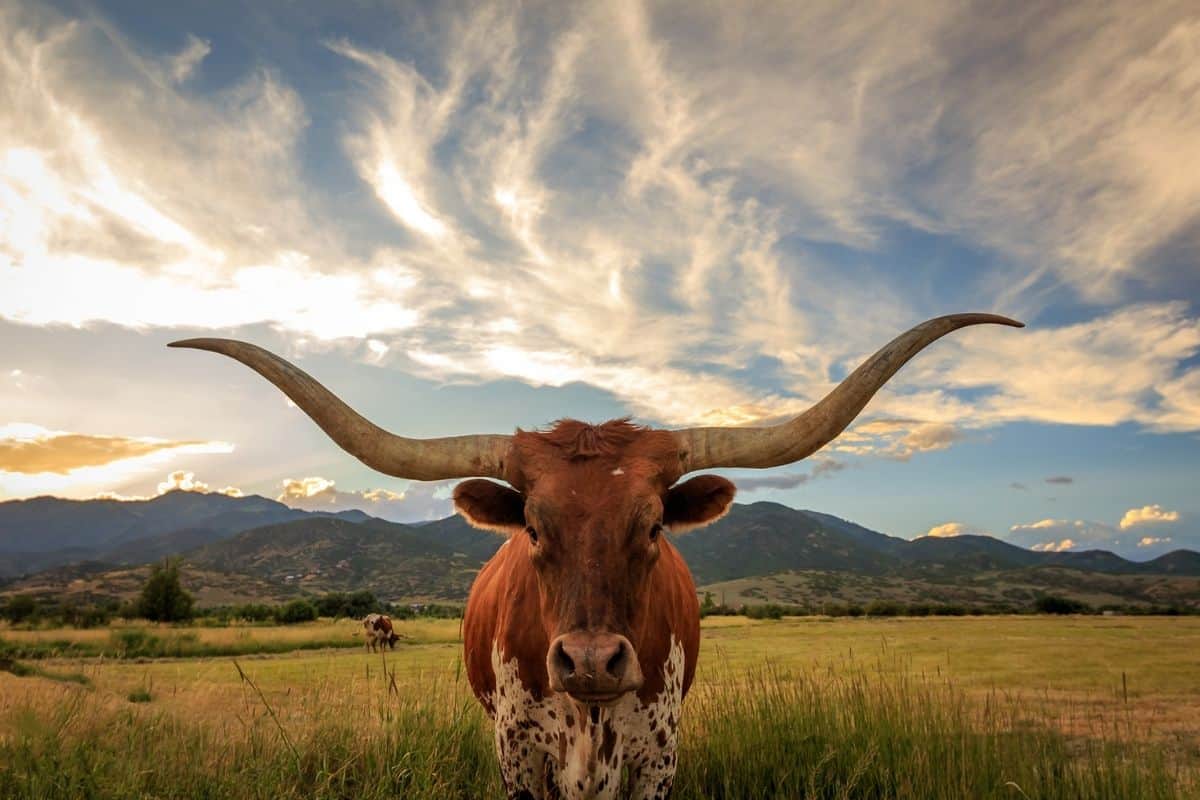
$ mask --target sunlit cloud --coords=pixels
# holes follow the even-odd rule
[[[157,484],[155,495],[128,495],[112,491],[100,491],[91,499],[105,499],[121,501],[146,501],[173,491],[195,492],[202,494],[212,493],[225,495],[231,497],[245,497],[244,493],[236,487],[228,486],[218,489],[213,489],[206,483],[197,479],[194,472],[182,470],[177,470],[168,474],[165,480]]]
[[[50,430],[27,422],[0,426],[0,494],[17,497],[50,492],[76,496],[90,496],[158,468],[172,459],[183,455],[229,453],[233,451],[233,445],[223,442],[201,441],[176,441],[147,437],[133,437],[85,434]]]
[[[1120,530],[1126,530],[1133,527],[1151,524],[1159,524],[1169,522],[1177,522],[1180,518],[1179,512],[1164,509],[1158,504],[1144,506],[1140,508],[1133,508],[1126,511],[1119,523]]]
[[[267,66],[249,70],[215,93],[193,89],[222,45],[191,35],[171,53],[151,52],[113,26],[33,8],[0,11],[0,82],[10,102],[0,109],[0,318],[30,325],[227,328],[266,323],[289,337],[341,341],[356,358],[432,380],[479,383],[510,378],[534,386],[586,384],[608,393],[640,419],[671,425],[749,425],[803,411],[892,334],[942,310],[948,298],[924,296],[878,265],[896,233],[944,236],[996,259],[984,275],[965,275],[960,294],[1003,311],[1040,313],[1052,289],[1088,303],[1070,324],[1044,321],[1022,332],[985,328],[954,335],[902,371],[831,451],[905,459],[949,448],[989,427],[1017,421],[1104,426],[1131,424],[1156,432],[1200,431],[1200,322],[1187,302],[1133,303],[1123,291],[1132,277],[1166,280],[1152,254],[1168,244],[1188,245],[1200,202],[1200,110],[1187,100],[1194,26],[1167,9],[1148,9],[1126,26],[1086,11],[1053,10],[1036,30],[1003,13],[984,31],[969,8],[937,6],[912,11],[902,47],[886,36],[887,9],[776,7],[750,20],[736,7],[692,6],[671,13],[630,3],[579,5],[552,16],[485,2],[430,28],[425,56],[379,51],[345,37],[324,42],[341,82],[326,113],[336,116],[341,145],[320,157],[357,184],[346,193],[314,182],[303,151],[310,115],[299,79]],[[1009,52],[1011,70],[980,72],[978,52]]]
[[[1144,536],[1138,541],[1137,545],[1139,548],[1150,547],[1161,544],[1166,544],[1172,542],[1172,537],[1156,537]]]
[[[1182,514],[1153,505],[1129,510],[1118,524],[1085,520],[1043,519],[1031,523],[1012,525],[1006,538],[1016,544],[1040,551],[1052,551],[1088,549],[1092,548],[1114,550],[1127,556],[1133,555],[1144,556],[1141,550],[1157,548],[1171,543],[1173,538],[1178,540],[1181,528],[1175,525],[1185,519]],[[1136,529],[1145,525],[1155,525],[1162,532],[1151,537]],[[1191,545],[1192,538],[1186,537]]]
[[[412,482],[402,491],[383,489],[353,490],[338,490],[334,481],[317,476],[294,479],[283,480],[278,500],[294,508],[312,511],[334,512],[357,509],[376,517],[401,522],[421,521],[446,517],[453,513],[451,494],[455,481]]]
[[[940,538],[951,538],[967,534],[973,534],[979,532],[962,523],[958,522],[949,522],[931,527],[924,535],[929,537]]]
[[[96,467],[171,451],[178,453],[228,452],[233,448],[222,442],[173,441],[144,437],[138,438],[84,434],[50,430],[28,423],[11,423],[0,427],[0,471],[30,475],[45,473],[64,475],[83,468]]]
[[[1029,549],[1041,552],[1063,552],[1071,550],[1075,548],[1078,544],[1073,540],[1068,538],[1057,541],[1052,541],[1034,544]]]

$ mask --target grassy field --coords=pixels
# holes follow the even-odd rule
[[[1004,618],[707,620],[698,682],[686,705],[676,797],[964,798],[1184,798],[1200,793],[1200,618]],[[345,648],[238,657],[135,660],[42,658],[23,676],[0,671],[0,797],[384,797],[429,798],[499,796],[489,730],[461,675],[457,621],[401,622],[407,642],[383,657]],[[274,648],[352,638],[352,621],[285,628],[194,629],[198,642],[218,648],[253,638]],[[112,631],[3,631],[8,642],[109,641]]]
[[[0,656],[22,659],[71,658],[189,658],[289,653],[304,650],[363,647],[362,628],[358,620],[340,619],[290,626],[254,625],[174,627],[168,625],[116,623],[110,626],[86,629],[13,630],[0,627]],[[402,634],[420,643],[458,641],[458,621],[415,620],[406,622]]]

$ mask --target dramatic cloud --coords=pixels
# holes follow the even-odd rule
[[[410,522],[444,518],[454,512],[450,492],[457,481],[412,482],[401,492],[382,489],[344,491],[336,488],[335,482],[321,477],[306,477],[298,479],[284,479],[278,500],[292,507],[312,511],[337,511],[359,509],[370,515],[398,522]]]
[[[1000,254],[995,269],[966,291],[996,298],[997,308],[1037,313],[1049,288],[1063,283],[1080,297],[1113,301],[1076,325],[971,333],[910,368],[872,404],[869,414],[912,423],[884,437],[864,431],[844,449],[899,458],[952,446],[967,430],[1015,420],[1110,425],[1131,422],[1162,432],[1200,429],[1198,369],[1180,366],[1200,349],[1200,327],[1184,304],[1121,306],[1120,290],[1134,274],[1153,280],[1152,254],[1192,243],[1200,199],[1198,107],[1187,99],[1198,69],[1189,51],[1196,27],[1167,6],[1145,7],[1132,22],[1084,10],[1049,10],[1032,26],[1026,14],[994,14],[985,30],[970,7],[935,6],[908,15],[904,47],[885,36],[886,9],[764,8],[750,21],[739,10],[696,6],[661,11],[626,2],[565,7],[555,14],[488,3],[429,27],[427,58],[384,52],[338,36],[324,43],[342,68],[328,113],[345,132],[343,153],[322,153],[322,162],[358,178],[351,193],[311,184],[302,146],[310,117],[298,78],[261,66],[209,94],[190,89],[221,44],[189,36],[174,53],[149,52],[111,25],[17,7],[0,17],[0,267],[0,316],[29,324],[228,327],[266,322],[300,337],[369,339],[371,361],[445,381],[516,379],[539,387],[581,382],[606,390],[643,418],[677,424],[737,424],[802,410],[888,337],[945,303],[903,291],[884,268],[862,275],[827,255],[830,242],[873,264],[895,234],[915,230]],[[998,71],[980,53],[1004,59]],[[769,366],[747,373],[750,358]]]
[[[225,442],[177,441],[154,438],[86,434],[51,430],[28,423],[0,424],[0,495],[19,497],[53,492],[79,496],[91,496],[138,475],[156,469],[174,457],[193,454],[229,453],[234,447]]]
[[[1073,483],[1074,479],[1069,476],[1052,476],[1044,479],[1045,483],[1057,485],[1068,485]]]
[[[794,473],[756,477],[737,477],[733,479],[740,493],[747,493],[768,489],[775,490],[782,490],[791,489],[806,484],[816,478],[844,469],[846,465],[842,462],[831,459],[819,459],[810,473]]]
[[[1170,522],[1177,522],[1180,518],[1180,514],[1176,511],[1167,511],[1157,504],[1127,510],[1119,523],[1120,530],[1126,530],[1133,527],[1150,524],[1156,524]]]
[[[131,437],[85,434],[49,430],[29,423],[14,423],[0,426],[0,473],[12,473],[29,476],[45,474],[64,476],[89,468],[102,467],[120,462],[146,461],[148,456],[169,456],[173,454],[230,452],[233,446],[220,442],[174,441],[145,437]]]

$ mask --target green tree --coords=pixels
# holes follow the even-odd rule
[[[3,615],[10,620],[14,624],[22,622],[33,616],[37,609],[37,604],[33,597],[26,595],[17,595],[10,598],[4,609]]]
[[[318,616],[317,607],[308,600],[297,599],[291,601],[285,605],[277,607],[275,614],[276,623],[284,624],[291,624],[316,620]]]
[[[150,574],[143,588],[138,605],[138,615],[149,620],[170,622],[188,620],[192,617],[193,597],[181,586],[178,560],[165,560],[160,564],[152,565]]]

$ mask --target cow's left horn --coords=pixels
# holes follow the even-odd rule
[[[250,367],[275,385],[321,427],[339,446],[377,471],[397,477],[416,480],[433,480],[467,477],[485,477],[502,478],[511,437],[504,435],[473,435],[425,439],[412,439],[392,434],[365,419],[305,372],[263,348],[240,341],[214,338],[199,338],[173,342],[168,346],[206,350],[228,356]]]
[[[769,468],[801,460],[833,440],[854,420],[877,391],[908,361],[925,347],[948,333],[967,326],[988,323],[1023,327],[1023,323],[999,315],[980,313],[965,313],[945,316],[929,320],[902,334],[870,357],[817,404],[788,422],[768,427],[743,428],[714,427],[675,431],[683,472],[719,467]]]

